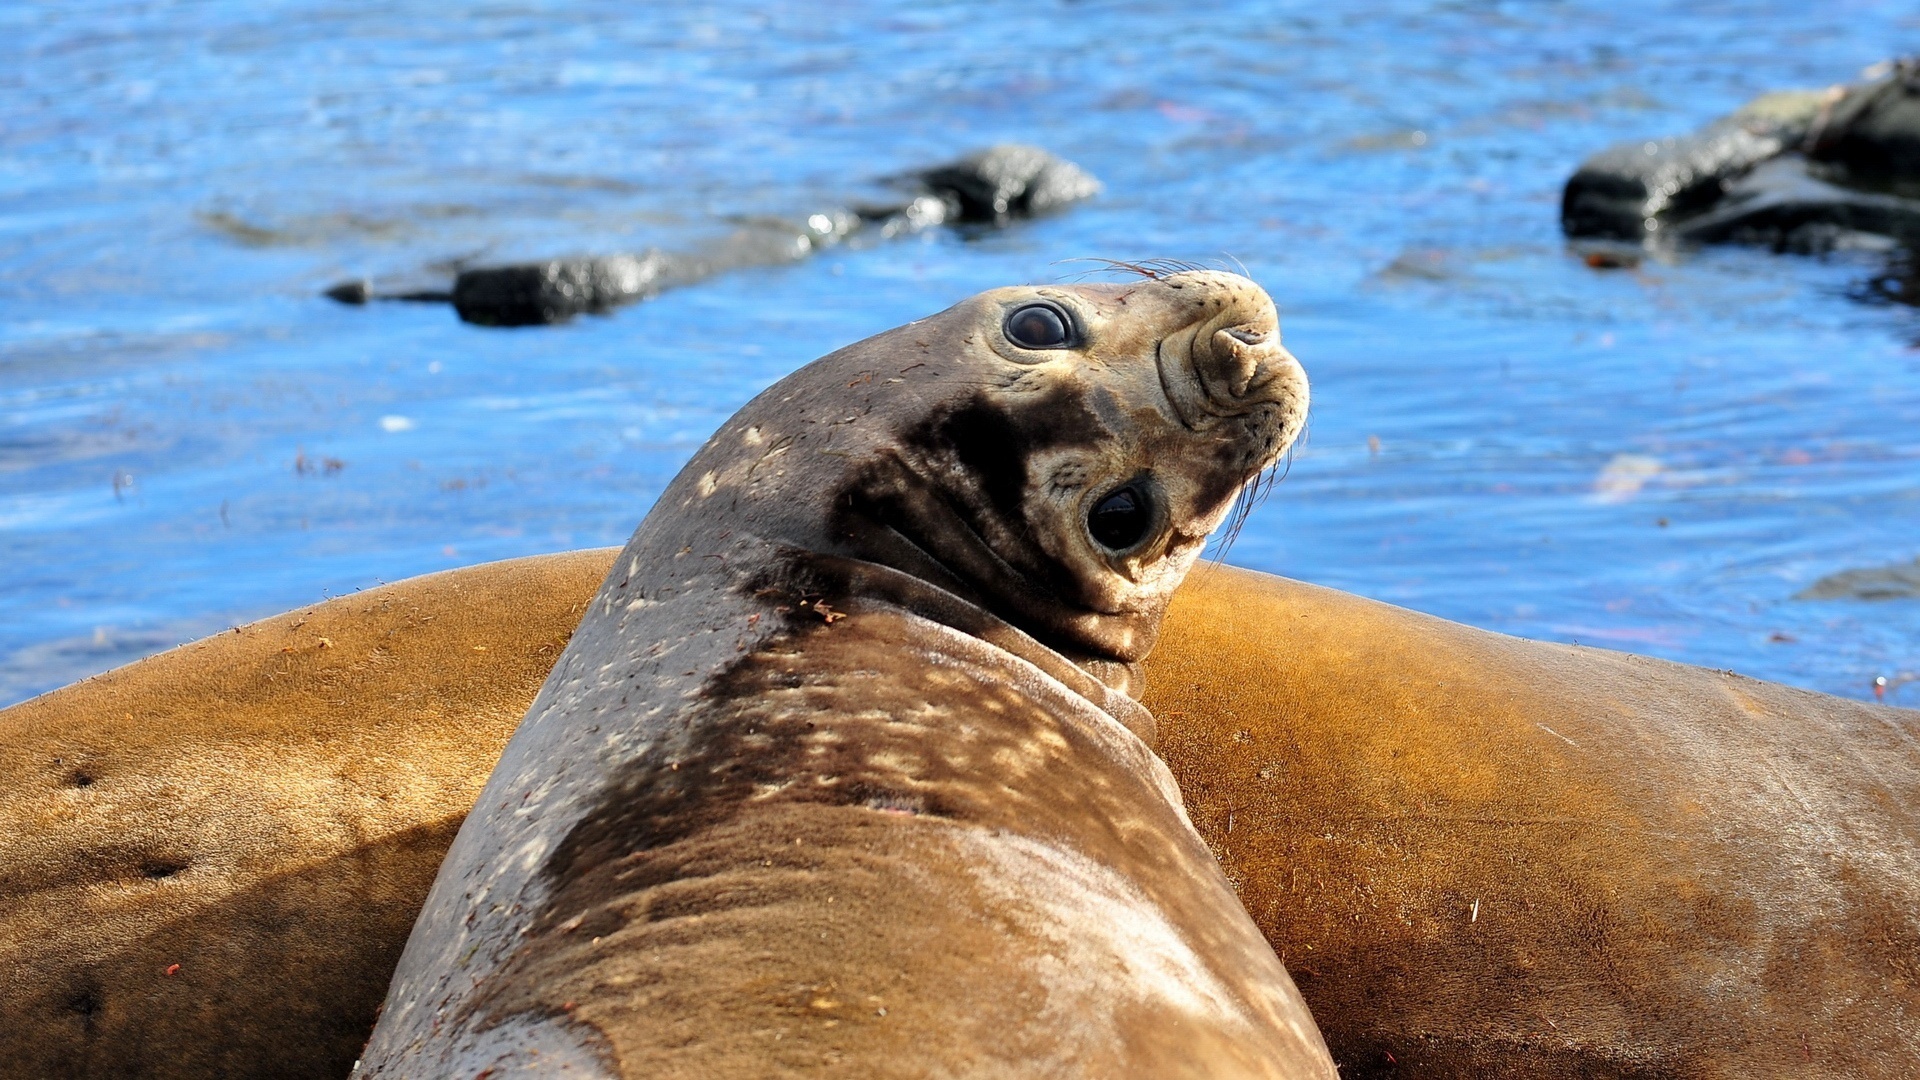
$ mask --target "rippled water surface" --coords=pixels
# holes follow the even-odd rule
[[[1000,284],[1067,279],[1087,256],[1238,262],[1272,291],[1316,389],[1310,433],[1230,559],[1516,634],[1632,649],[1859,697],[1885,675],[1891,701],[1920,705],[1920,601],[1793,601],[1820,575],[1920,556],[1920,323],[1911,311],[1848,299],[1872,264],[1728,250],[1598,272],[1571,255],[1556,229],[1559,186],[1580,157],[1615,140],[1681,132],[1769,89],[1844,81],[1870,62],[1920,45],[1920,19],[1904,4],[1554,3],[772,5],[307,3],[0,4],[0,701],[14,700],[240,621],[373,583],[481,560],[623,541],[685,458],[750,395],[812,356]],[[1044,145],[1102,177],[1107,191],[1084,208],[980,238],[941,232],[729,276],[556,329],[480,330],[430,305],[338,306],[318,293],[344,276],[429,279],[452,262],[698,245],[744,215],[800,216],[870,191],[875,178],[1009,138]]]

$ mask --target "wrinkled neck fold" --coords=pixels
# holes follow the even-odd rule
[[[833,551],[884,565],[931,583],[979,607],[1087,668],[1120,690],[1138,689],[1131,668],[1153,644],[1158,612],[1142,610],[1101,611],[1085,605],[1074,582],[1044,573],[1050,564],[1043,552],[1028,559],[998,553],[968,511],[899,457],[888,454],[841,503],[829,529]]]
[[[1154,746],[1156,725],[1152,716],[1132,695],[1141,689],[1137,671],[1132,664],[1095,657],[1076,657],[1050,646],[989,610],[975,600],[935,583],[922,573],[862,558],[790,548],[780,556],[792,574],[787,589],[828,597],[835,609],[850,616],[883,607],[899,610],[948,627],[1004,651],[1040,670],[1116,720],[1150,746]]]

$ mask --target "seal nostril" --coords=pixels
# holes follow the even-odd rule
[[[1265,363],[1270,356],[1284,351],[1270,344],[1271,333],[1242,327],[1221,328],[1213,337],[1211,351],[1200,374],[1208,396],[1224,406],[1238,403],[1247,396],[1268,369]]]
[[[1089,533],[1097,543],[1111,551],[1120,551],[1133,547],[1143,539],[1154,518],[1147,497],[1139,488],[1129,485],[1111,493],[1098,502],[1088,516]]]

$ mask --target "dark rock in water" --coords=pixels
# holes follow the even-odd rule
[[[762,219],[741,222],[742,227],[707,250],[687,253],[646,252],[642,254],[571,258],[462,270],[450,291],[377,292],[367,280],[346,281],[327,289],[325,295],[344,304],[362,305],[372,300],[451,301],[462,320],[488,326],[542,325],[563,321],[578,314],[601,312],[730,270],[794,262],[838,243],[869,237],[882,240],[945,224],[1000,226],[1066,206],[1099,193],[1100,183],[1078,167],[1034,147],[1004,143],[949,163],[896,177],[916,192],[907,201],[824,211],[809,215],[801,225]]]
[[[1877,65],[1855,86],[1767,95],[1690,135],[1617,146],[1590,157],[1568,181],[1562,199],[1562,225],[1576,239],[1646,245],[1730,243],[1759,244],[1784,252],[1815,254],[1847,249],[1889,254],[1888,270],[1854,293],[1863,299],[1911,303],[1920,298],[1920,279],[1914,272],[1920,247],[1920,58]]]
[[[1101,188],[1097,180],[1073,164],[1057,158],[1035,147],[1002,143],[949,164],[913,174],[929,192],[950,202],[957,222],[1003,224],[1010,219],[1040,214],[1094,196]]]
[[[657,251],[636,256],[623,255],[595,258],[558,259],[537,263],[465,270],[457,276],[450,299],[462,320],[487,326],[518,326],[556,323],[582,313],[607,311],[616,306],[644,298],[656,290],[665,262]]]
[[[362,306],[373,300],[437,303],[448,303],[452,298],[452,293],[444,289],[423,289],[381,292],[375,292],[373,282],[363,278],[341,282],[324,291],[324,295],[338,302],[353,306]]]
[[[1912,562],[1882,567],[1844,571],[1823,577],[1794,596],[1796,600],[1834,600],[1838,599],[1872,601],[1920,598],[1920,558]]]
[[[1673,238],[1701,243],[1728,242],[1762,244],[1784,252],[1813,253],[1844,249],[1887,251],[1899,244],[1920,242],[1920,200],[1839,186],[1813,174],[1814,165],[1795,152],[1770,160],[1728,184],[1718,205],[1698,215],[1675,224],[1670,231]]]
[[[1863,184],[1890,184],[1920,189],[1920,59],[1909,58],[1895,62],[1886,76],[1850,89],[1824,113],[1808,140],[1807,153],[1816,160],[1838,166],[1847,182]]]
[[[1710,208],[1722,198],[1727,183],[1802,141],[1819,114],[1825,96],[1818,91],[1770,94],[1690,135],[1618,144],[1584,161],[1565,187],[1562,203],[1562,226],[1570,236],[1636,240],[1655,235],[1675,221]]]
[[[915,232],[947,223],[957,211],[946,200],[938,196],[922,195],[905,204],[865,205],[855,207],[851,212],[857,218],[861,228],[884,239]]]
[[[357,306],[366,304],[372,296],[372,285],[367,279],[354,279],[336,284],[325,291],[324,295],[340,303]]]

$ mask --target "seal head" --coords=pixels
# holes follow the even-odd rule
[[[1072,288],[1011,288],[982,294],[931,322],[914,346],[950,358],[936,374],[951,391],[913,423],[889,434],[844,484],[831,538],[838,548],[948,588],[1083,662],[1130,665],[1150,650],[1167,600],[1245,484],[1274,461],[1300,430],[1309,398],[1304,372],[1281,345],[1273,303],[1251,281],[1224,274],[1190,272],[1138,283]]]

